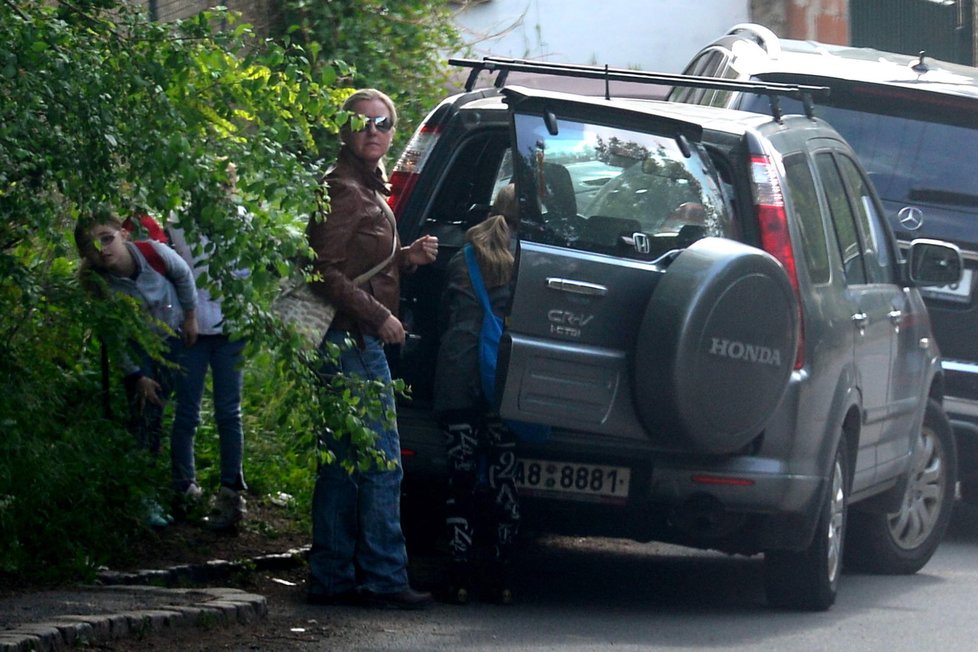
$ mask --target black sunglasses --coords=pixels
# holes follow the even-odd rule
[[[393,129],[393,124],[390,118],[386,116],[374,116],[356,115],[355,118],[362,119],[364,123],[362,128],[352,130],[357,131],[366,131],[372,125],[378,132],[387,133]]]

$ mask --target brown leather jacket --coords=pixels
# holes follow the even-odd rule
[[[312,283],[311,288],[333,303],[338,308],[330,329],[346,330],[358,335],[377,336],[379,328],[391,314],[398,315],[400,270],[408,267],[405,248],[397,241],[397,251],[393,262],[358,288],[351,280],[370,269],[390,255],[392,246],[391,238],[397,238],[397,233],[381,207],[376,192],[386,196],[389,192],[381,170],[370,170],[343,146],[336,164],[326,174],[330,202],[330,211],[324,222],[312,218],[306,229],[311,248],[317,253],[312,269],[322,275],[323,280]]]

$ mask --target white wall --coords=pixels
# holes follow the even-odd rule
[[[457,21],[476,58],[487,55],[542,59],[556,62],[593,64],[677,73],[698,49],[723,33],[733,24],[749,21],[749,0],[489,0],[470,4],[458,14]],[[484,41],[483,36],[498,34]]]

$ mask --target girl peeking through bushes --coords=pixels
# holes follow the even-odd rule
[[[185,261],[167,245],[151,241],[131,241],[121,219],[107,207],[101,207],[80,219],[75,228],[75,242],[82,260],[81,273],[86,286],[103,286],[111,292],[129,295],[137,301],[151,319],[150,326],[164,341],[164,361],[155,360],[136,342],[131,345],[132,354],[121,355],[121,362],[129,411],[128,429],[134,434],[139,444],[156,455],[160,449],[164,406],[173,384],[174,369],[172,365],[179,359],[182,348],[192,346],[197,338],[198,327],[195,313],[197,296],[193,274]],[[147,524],[158,527],[164,526],[172,519],[155,503],[148,508]]]

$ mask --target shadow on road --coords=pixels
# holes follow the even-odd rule
[[[953,541],[961,543],[973,543],[978,544],[978,507],[971,505],[959,500],[956,504],[948,530],[945,536],[945,541]]]
[[[600,604],[604,609],[634,609],[639,604],[643,610],[668,611],[686,611],[693,607],[699,612],[716,609],[725,612],[765,609],[762,578],[761,558],[734,557],[661,544],[644,544],[614,540],[542,537],[528,543],[517,564],[518,594],[523,602],[538,602],[569,607]]]

